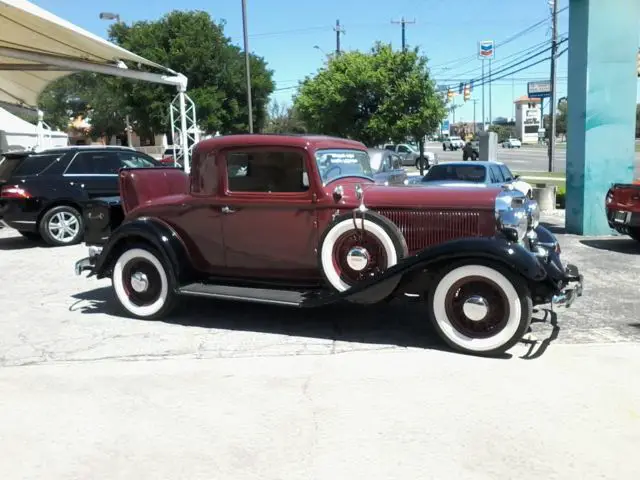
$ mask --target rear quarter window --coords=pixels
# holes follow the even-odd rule
[[[23,176],[38,175],[42,173],[51,166],[54,161],[58,159],[60,155],[32,155],[23,159],[16,165],[11,174],[13,176]]]

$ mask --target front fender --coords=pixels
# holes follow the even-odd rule
[[[547,272],[538,259],[521,245],[499,237],[473,237],[454,240],[426,248],[414,255],[405,258],[392,267],[386,270],[380,275],[368,280],[359,283],[343,293],[344,297],[354,301],[363,302],[370,296],[376,296],[383,286],[397,280],[399,275],[402,278],[398,289],[415,279],[414,273],[418,274],[429,268],[465,259],[475,259],[488,260],[502,265],[525,278],[528,282],[533,283],[544,282],[547,278]]]
[[[100,279],[108,276],[123,246],[128,243],[137,242],[146,242],[156,248],[169,268],[176,285],[183,283],[192,273],[191,262],[184,244],[179,236],[171,226],[160,219],[147,217],[141,217],[121,225],[111,234],[97,259],[91,274]]]

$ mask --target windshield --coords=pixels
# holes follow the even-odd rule
[[[371,169],[369,156],[367,152],[357,150],[340,149],[318,150],[316,153],[316,163],[323,185],[339,177],[352,176],[363,176],[372,178],[373,174]]]
[[[435,181],[462,181],[478,183],[484,182],[486,177],[486,169],[482,166],[468,165],[447,165],[442,164],[432,166],[424,177],[422,182]]]

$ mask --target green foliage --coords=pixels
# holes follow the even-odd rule
[[[488,129],[488,131],[496,133],[498,137],[498,144],[507,140],[511,137],[515,137],[516,131],[515,126],[505,125],[491,125]]]
[[[306,126],[299,117],[298,113],[293,107],[281,105],[276,101],[274,100],[268,111],[268,117],[264,129],[264,133],[287,134],[285,133],[302,134],[307,132]]]
[[[248,131],[248,109],[247,104],[244,53],[224,35],[224,23],[215,23],[207,12],[191,11],[174,11],[155,21],[142,21],[129,25],[118,23],[111,25],[109,36],[111,41],[148,59],[187,76],[189,81],[187,93],[195,102],[198,125],[208,132],[236,133]],[[123,132],[125,115],[129,113],[134,129],[140,134],[147,137],[169,130],[169,104],[177,93],[175,87],[102,75],[76,74],[53,83],[41,96],[39,104],[45,112],[47,121],[58,126],[68,121],[68,117],[80,113],[87,113],[96,130],[106,133],[112,131]],[[273,72],[268,69],[264,59],[251,54],[250,58],[254,125],[255,131],[260,131],[266,120],[266,109],[269,96],[274,91]]]
[[[374,145],[390,140],[396,142],[404,141],[409,137],[417,140],[436,129],[446,114],[444,103],[436,93],[434,82],[430,79],[426,57],[418,55],[418,50],[403,52],[394,52],[390,46],[377,43],[369,53],[355,51],[344,53],[331,59],[314,77],[308,77],[301,83],[299,91],[294,100],[294,107],[309,129],[314,132],[356,139],[368,145]]]

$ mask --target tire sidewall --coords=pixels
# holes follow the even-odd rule
[[[116,297],[121,308],[130,316],[142,319],[155,319],[163,316],[170,311],[175,302],[174,283],[171,272],[160,255],[152,249],[145,246],[134,246],[121,252],[116,260],[114,264],[112,275],[112,283]],[[134,304],[130,299],[125,290],[122,273],[124,268],[128,262],[137,258],[146,260],[153,265],[158,272],[161,283],[160,294],[157,300],[150,305],[139,306]]]
[[[63,246],[74,245],[80,243],[84,237],[84,221],[81,213],[77,208],[67,205],[60,205],[47,210],[45,214],[42,217],[38,228],[41,236],[48,244],[56,246]],[[75,238],[69,242],[61,242],[53,237],[49,230],[49,222],[54,215],[62,212],[67,212],[75,216],[78,222],[78,232]]]
[[[523,279],[517,279],[513,273],[498,265],[478,260],[461,262],[454,264],[442,271],[435,280],[428,294],[428,302],[430,318],[434,327],[443,340],[453,349],[469,354],[483,356],[490,356],[502,353],[514,346],[525,334],[530,325],[533,307],[530,293]],[[495,335],[485,339],[473,339],[456,330],[446,314],[446,306],[444,300],[448,291],[456,281],[470,275],[486,277],[499,287],[507,297],[509,304],[509,317],[506,326]]]
[[[351,286],[342,280],[333,265],[333,252],[336,242],[344,233],[355,229],[353,217],[353,213],[349,212],[338,216],[331,222],[320,238],[318,252],[318,266],[326,283],[335,291],[342,292],[348,290]],[[364,229],[375,236],[385,249],[388,264],[387,268],[394,265],[401,259],[407,256],[408,250],[406,242],[403,235],[391,221],[378,214],[368,211],[364,215]],[[359,229],[362,224],[362,213],[358,212],[356,221]]]

